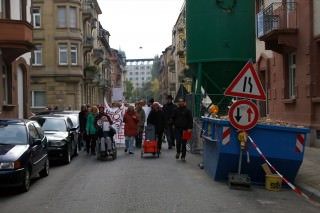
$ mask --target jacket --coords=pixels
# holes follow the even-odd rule
[[[138,123],[139,121],[137,113],[135,111],[133,114],[129,114],[127,111],[124,116],[123,121],[125,123],[124,130],[124,135],[127,136],[136,136],[138,133]]]
[[[136,111],[138,116],[139,121],[138,125],[138,129],[139,131],[143,131],[144,126],[145,122],[145,113],[142,107],[141,109],[137,109]]]
[[[191,111],[188,108],[184,107],[179,107],[175,109],[174,113],[172,119],[173,117],[173,123],[174,127],[180,129],[185,130],[194,128],[193,127],[193,119]]]
[[[172,103],[168,103],[163,106],[163,111],[165,119],[165,122],[166,126],[171,125],[172,125],[173,119],[172,121],[172,116],[173,116],[175,109],[176,111],[177,106],[171,102]]]
[[[96,128],[95,117],[96,117],[93,113],[89,113],[87,116],[86,129],[86,133],[92,135],[96,134],[97,129]]]
[[[153,110],[152,109],[148,117],[147,122],[148,124],[152,124],[156,127],[155,128],[156,133],[162,133],[164,131],[165,121],[164,115],[162,111],[162,110],[157,111]]]

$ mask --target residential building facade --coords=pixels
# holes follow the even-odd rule
[[[260,104],[260,112],[272,119],[279,120],[311,128],[310,141],[311,145],[320,146],[320,76],[319,72],[320,68],[320,2],[317,0],[304,1],[306,0],[284,0],[280,1],[262,0],[256,1],[257,9],[257,36],[259,40],[257,43],[257,53],[256,68],[267,94],[267,101]]]
[[[11,0],[0,0],[0,27],[1,31],[0,36],[0,74],[1,78],[0,85],[0,118],[25,118],[29,117],[31,112],[29,108],[30,105],[29,90],[30,60],[31,56],[30,52],[33,48],[32,39],[32,28],[31,21],[32,19],[30,11],[31,5],[31,0],[23,0],[19,1]]]
[[[126,79],[132,82],[135,89],[136,88],[140,88],[144,86],[147,82],[151,81],[152,77],[151,70],[152,70],[153,60],[155,59],[127,59],[126,62],[126,68],[127,72]]]
[[[111,53],[109,42],[109,32],[102,27],[98,20],[98,16],[102,13],[97,0],[71,1],[53,1],[33,0],[32,10],[34,26],[33,40],[35,47],[32,57],[31,90],[32,107],[33,111],[40,111],[49,106],[61,109],[69,108],[74,109],[80,109],[81,104],[98,104],[103,103],[103,98],[107,88],[107,78],[109,77],[110,67],[108,66]]]
[[[163,103],[167,102],[166,101],[166,97],[171,94],[174,98],[176,95],[177,89],[176,91],[177,80],[176,82],[177,77],[175,67],[175,61],[173,56],[174,56],[173,52],[172,45],[171,45],[165,49],[162,53],[162,56],[160,57],[161,61],[161,67],[159,76],[160,86],[160,101]]]
[[[192,82],[191,78],[186,77],[185,73],[188,69],[188,65],[186,63],[186,25],[185,8],[185,2],[182,6],[181,11],[173,28],[172,33],[172,44],[167,48],[163,52],[162,60],[161,78],[165,85],[160,84],[161,97],[162,101],[165,101],[165,97],[168,95],[176,96],[181,84],[188,89],[190,93],[191,89],[191,82]]]

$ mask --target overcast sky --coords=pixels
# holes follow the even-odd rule
[[[111,48],[124,50],[128,59],[139,58],[152,58],[156,55],[161,55],[165,48],[172,44],[172,31],[174,24],[175,24],[183,4],[183,0],[97,0],[103,13],[98,17],[104,29],[108,30],[111,34],[110,41]]]

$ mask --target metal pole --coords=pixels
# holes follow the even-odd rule
[[[196,96],[195,99],[196,100],[195,103],[195,113],[196,117],[200,117],[200,109],[201,93],[202,77],[202,63],[200,63],[202,62],[198,63],[198,76],[197,76],[198,78],[196,91],[195,96]]]

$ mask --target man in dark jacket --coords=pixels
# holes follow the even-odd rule
[[[179,159],[181,152],[181,160],[185,161],[186,151],[186,146],[187,140],[184,140],[182,136],[183,136],[183,131],[191,131],[193,126],[193,119],[191,111],[186,107],[186,103],[184,98],[179,98],[178,107],[174,112],[173,117],[173,126],[175,130],[176,148],[177,153],[176,154],[176,159]]]
[[[173,121],[172,117],[177,106],[172,102],[173,98],[171,95],[168,95],[167,98],[167,102],[163,107],[163,111],[165,118],[165,132],[168,144],[168,148],[171,149],[175,146],[175,141],[173,125]]]
[[[147,123],[155,126],[155,131],[157,139],[158,144],[158,148],[159,152],[161,151],[162,143],[162,139],[165,123],[164,115],[162,111],[158,102],[154,102],[152,105],[152,109],[147,119]]]

